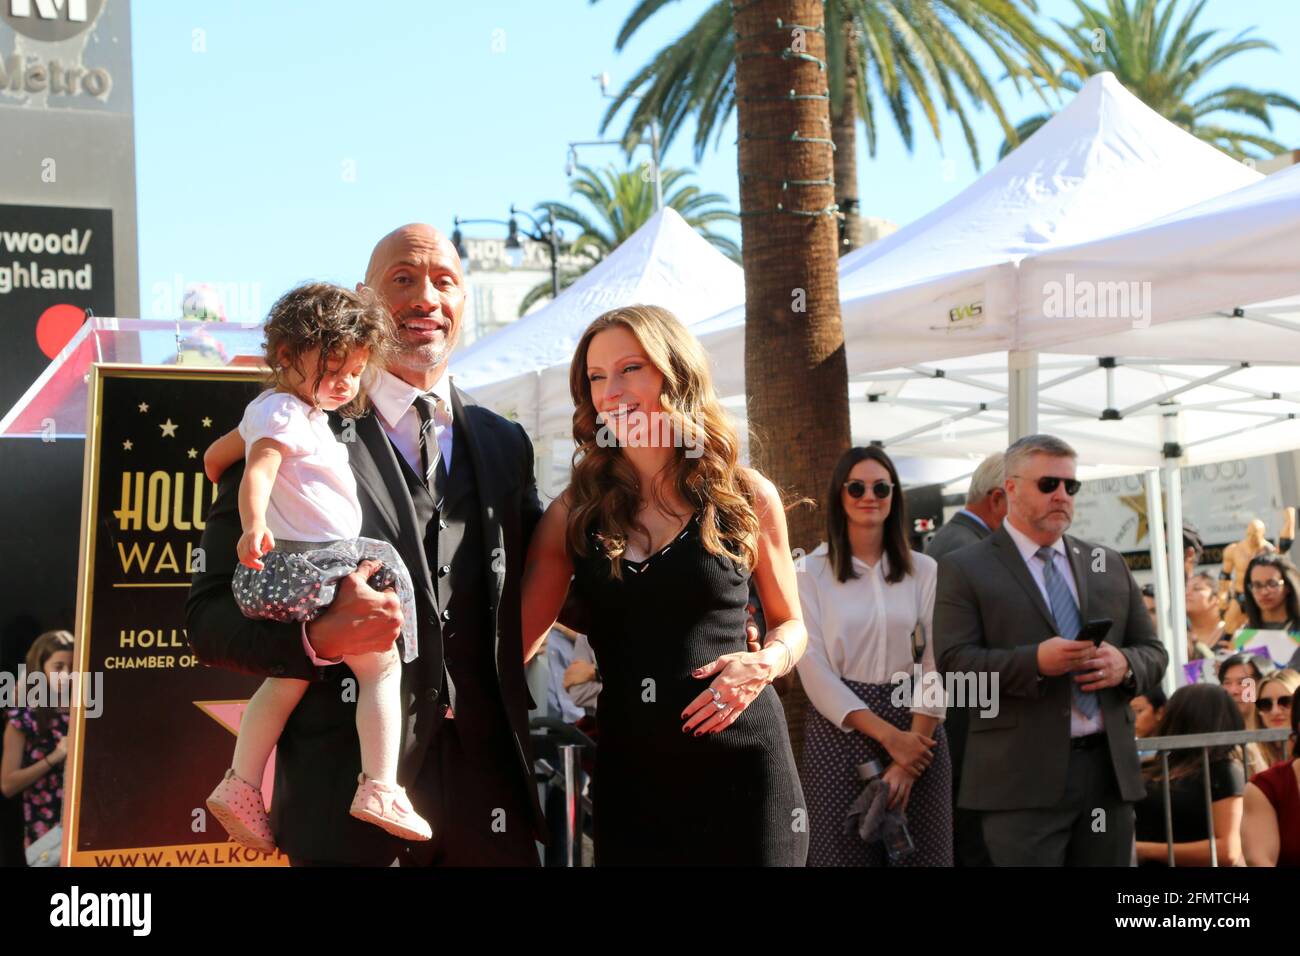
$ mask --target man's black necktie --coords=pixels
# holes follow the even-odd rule
[[[419,443],[424,480],[432,495],[436,508],[441,511],[447,487],[448,475],[437,438],[436,427],[439,423],[445,424],[446,418],[441,398],[427,394],[416,397],[415,406],[420,419]]]

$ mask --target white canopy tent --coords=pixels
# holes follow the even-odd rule
[[[1139,226],[1089,242],[1051,250],[1022,261],[1019,274],[1017,348],[1042,350],[1062,345],[1089,354],[1145,354],[1187,358],[1283,359],[1300,364],[1299,338],[1279,334],[1263,352],[1255,333],[1271,327],[1286,333],[1300,331],[1300,312],[1293,297],[1300,293],[1300,166],[1296,166]],[[1269,303],[1245,308],[1245,303]]]
[[[1016,348],[1018,293],[1016,265],[1028,255],[1114,234],[1263,178],[1258,174],[1168,122],[1135,98],[1109,73],[1092,77],[1074,99],[1026,142],[959,195],[916,222],[840,261],[840,288],[850,375],[924,361]],[[488,405],[519,415],[536,439],[566,434],[572,410],[567,387],[567,366],[579,331],[600,309],[593,306],[563,321],[569,331],[548,338],[545,349],[521,343],[543,335],[545,309],[486,339],[452,366],[460,383]],[[698,300],[688,309],[648,297],[675,310],[692,327],[714,359],[715,383],[723,396],[744,393],[744,315],[742,290],[726,311],[705,320]],[[682,223],[680,242],[708,246]],[[601,278],[594,269],[583,281],[595,286]]]
[[[844,257],[840,264],[840,295],[850,375],[922,360],[929,361],[1017,348],[1017,263],[1029,256],[1111,235],[1260,180],[1262,176],[1155,114],[1108,73],[1092,77],[1072,101],[1028,140],[955,198],[890,236]],[[743,391],[744,312],[739,307],[702,324],[696,332],[717,361],[720,392],[733,395]]]
[[[521,421],[535,439],[569,427],[572,408],[568,388],[569,363],[583,330],[601,313],[621,305],[654,304],[668,309],[689,326],[744,301],[744,271],[696,232],[674,209],[665,208],[547,306],[529,314],[453,356],[451,370],[458,386],[470,392],[479,402]]]

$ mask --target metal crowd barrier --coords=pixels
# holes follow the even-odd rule
[[[1246,745],[1251,743],[1285,741],[1292,735],[1288,728],[1224,732],[1158,737],[1137,738],[1137,748],[1140,753],[1158,752],[1162,764],[1163,801],[1169,866],[1175,866],[1168,754],[1174,751],[1200,748],[1202,752],[1202,772],[1211,860],[1211,866],[1218,867],[1216,839],[1214,833],[1210,777],[1209,750],[1229,746],[1241,746],[1242,768],[1246,767]]]
[[[535,760],[544,781],[562,780],[564,796],[565,832],[564,856],[566,868],[581,866],[580,842],[583,829],[583,818],[591,812],[589,799],[581,795],[579,785],[581,750],[586,747],[595,747],[594,741],[576,727],[557,719],[541,717],[530,720],[530,731],[535,740],[542,739],[556,746],[561,765],[558,770],[542,757]]]

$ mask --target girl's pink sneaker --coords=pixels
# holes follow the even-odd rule
[[[228,770],[222,780],[207,799],[206,806],[236,842],[243,846],[266,853],[274,853],[276,849],[268,817],[260,789],[237,776],[232,768]]]
[[[359,777],[359,784],[349,812],[352,816],[380,827],[391,834],[410,841],[429,841],[432,836],[431,827],[413,808],[405,791],[401,786],[390,786],[362,773]]]

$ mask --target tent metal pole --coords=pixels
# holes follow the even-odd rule
[[[1283,413],[1275,416],[1269,420],[1196,440],[1185,444],[1184,449],[1235,436],[1288,421],[1296,420],[1296,413]]]
[[[1141,401],[1121,410],[1120,417],[1126,417],[1143,408],[1166,402],[1191,389],[1210,384],[1224,377],[1231,375],[1248,367],[1248,363],[1235,363],[1233,365],[1179,387]]]
[[[1038,432],[1038,405],[1037,398],[1038,352],[1013,350],[1008,353],[1008,395],[1009,399],[1008,418],[1008,445],[1020,438]]]
[[[552,480],[552,457],[549,438],[542,431],[542,370],[534,372],[534,386],[533,415],[531,437],[534,443],[534,477],[543,495],[549,495]]]
[[[937,429],[942,429],[947,425],[959,420],[979,415],[985,410],[983,405],[971,408],[966,411],[945,416],[941,419],[889,437],[882,440],[882,444],[887,447],[916,436]]]
[[[1199,377],[1178,371],[1164,364],[1156,363],[1149,365],[1141,365],[1134,363],[1127,367],[1179,380],[1200,383]],[[1224,390],[1233,391],[1259,399],[1266,400],[1276,399],[1279,394],[1269,390],[1254,388],[1235,382],[1217,381],[1215,387]],[[1252,361],[1251,367],[1269,367],[1269,363]],[[1289,393],[1280,393],[1285,399]],[[1185,364],[1176,359],[1170,361]],[[1184,408],[1192,407],[1184,404]]]
[[[1175,458],[1165,465],[1168,484],[1167,507],[1167,520],[1170,531],[1168,566],[1170,581],[1172,621],[1174,625],[1175,637],[1170,656],[1171,668],[1175,675],[1181,675],[1187,662],[1187,647],[1185,638],[1186,620],[1184,564],[1183,560],[1185,547],[1182,532],[1182,505],[1180,468]]]
[[[1183,525],[1180,460],[1183,450],[1178,440],[1182,413],[1176,410],[1164,416],[1161,423],[1164,461],[1162,467],[1165,474],[1167,493],[1165,522],[1169,536],[1168,578],[1171,592],[1172,618],[1176,639],[1170,649],[1171,669],[1175,676],[1182,675],[1187,659],[1186,624],[1184,555],[1185,549],[1182,531]]]
[[[1156,618],[1158,637],[1168,653],[1171,664],[1175,660],[1177,649],[1171,624],[1170,591],[1170,578],[1166,572],[1167,564],[1164,529],[1162,522],[1161,470],[1151,469],[1144,474],[1147,502],[1148,527],[1152,571],[1157,613]],[[1172,695],[1175,688],[1175,674],[1182,672],[1173,666],[1166,669],[1162,684],[1167,695]]]

